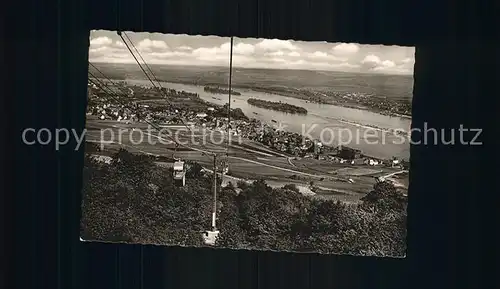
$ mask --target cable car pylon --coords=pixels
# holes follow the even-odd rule
[[[213,156],[213,204],[211,220],[211,229],[203,232],[202,236],[205,244],[215,246],[219,233],[216,223],[217,219],[217,168],[218,154],[214,152],[209,152],[204,150],[192,148],[188,146],[182,145],[193,150],[202,152],[202,154]],[[158,80],[138,51],[133,43],[124,32],[118,30],[117,33],[120,37],[135,60],[152,85],[156,88],[165,96],[165,100],[173,107],[173,106],[167,99]],[[174,179],[180,180],[184,186],[185,184],[185,169],[184,162],[179,160],[174,163]],[[231,97],[232,62],[233,42],[233,37],[231,37],[230,50],[230,55],[229,98],[229,104]],[[127,38],[134,48],[136,52],[142,60],[147,69],[152,74],[153,80],[148,74],[141,64],[124,38],[123,35]],[[230,103],[228,106],[228,134],[230,131]],[[228,135],[228,143],[226,147],[226,158],[228,154],[229,140],[229,133]],[[228,171],[225,164],[223,167],[223,173]],[[182,120],[180,121],[191,131],[192,131]],[[153,79],[158,83],[160,87],[157,87]],[[177,145],[174,152],[174,156],[176,155]],[[180,145],[177,141],[173,140],[178,145]]]
[[[226,131],[227,136],[225,152],[224,157],[220,160],[221,168],[221,178],[223,182],[224,177],[229,171],[229,149],[231,142],[232,135],[231,118],[231,107],[232,85],[232,78],[233,56],[233,46],[234,38],[235,37],[231,36],[230,41],[229,67],[228,91],[227,117],[227,133]]]
[[[217,227],[217,215],[218,211],[217,200],[217,180],[218,162],[218,158],[217,154],[214,154],[213,163],[213,203],[211,223],[211,230],[203,232],[203,239],[206,245],[215,245],[220,232]],[[231,37],[230,42],[230,50],[229,81],[227,117],[228,121],[227,126],[227,139],[226,146],[225,157],[221,161],[221,181],[223,181],[223,176],[229,172],[228,161],[229,149],[231,134],[231,101],[232,79],[232,68],[233,46],[233,37]]]

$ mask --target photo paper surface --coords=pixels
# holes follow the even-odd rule
[[[86,120],[81,235],[83,241],[119,242],[173,246],[203,247],[372,256],[404,257],[406,249],[406,222],[414,53],[414,48],[350,43],[308,42],[289,40],[106,31],[91,31],[89,50],[88,103]]]

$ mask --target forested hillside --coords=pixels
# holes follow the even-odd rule
[[[219,212],[217,225],[220,231],[217,247],[292,251],[389,256],[404,256],[406,248],[406,199],[389,183],[377,183],[372,192],[368,193],[361,204],[348,204],[303,196],[292,184],[277,189],[269,187],[262,179],[250,184],[244,183],[232,184],[222,189],[218,195]],[[111,164],[98,162],[85,155],[81,233],[82,239],[122,242],[192,246],[203,246],[201,232],[210,228],[212,203],[212,176],[205,174],[199,164],[191,163],[187,172],[186,187],[177,187],[173,185],[172,173],[169,169],[156,166],[148,156],[136,155],[121,149],[114,157]]]

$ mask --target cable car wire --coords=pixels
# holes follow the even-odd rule
[[[116,96],[106,90],[98,80],[97,81],[93,81],[93,80],[89,78],[90,82],[95,85],[109,96],[117,102],[119,103],[132,112],[136,114],[138,114],[136,110],[127,104],[122,101]],[[167,135],[173,142],[179,146],[192,150],[200,152],[207,155],[215,155],[215,153],[208,151],[191,147],[183,144],[174,139],[171,135]],[[150,125],[157,130],[159,131],[162,129],[158,125],[153,122],[149,121],[150,120],[143,119],[143,121]],[[95,79],[97,79],[89,70],[88,74],[89,74]],[[170,150],[172,149],[167,149]]]
[[[160,88],[164,88],[163,87],[153,72],[150,67],[146,62],[134,44],[129,37],[125,32],[122,32],[123,36],[124,34],[125,36],[132,46],[141,59],[148,70],[151,74],[153,78],[157,83]],[[122,39],[123,41],[123,38]]]
[[[108,78],[103,72],[96,68],[93,64],[89,62],[90,65],[97,71],[107,80],[112,84],[116,85],[113,81]],[[180,110],[173,105],[168,99],[165,99],[165,100],[173,110],[180,111]],[[188,130],[192,132],[192,130],[180,117],[179,119],[183,126],[185,126]],[[103,85],[107,87],[107,85],[103,83]],[[98,79],[98,78],[94,76],[94,78]],[[164,96],[165,98],[167,97],[165,96]],[[155,87],[156,89],[156,86]]]
[[[161,94],[163,94],[165,98],[166,96],[163,91],[161,85],[158,85],[161,87],[157,87],[155,83],[148,74],[139,61],[123,36],[124,34],[130,43],[143,62],[146,67],[150,72],[151,73],[153,78],[159,83],[151,69],[147,64],[146,62],[135,46],[133,42],[130,39],[125,32],[119,32],[118,34],[137,63],[148,79],[152,84],[155,88],[159,90]]]
[[[127,42],[124,38],[122,34],[123,34],[130,40],[126,34],[125,32],[119,32],[118,35],[119,35],[129,51],[141,69],[153,86],[155,88],[164,96],[166,102],[175,110],[180,111],[167,99],[168,97],[167,96],[162,89],[162,87],[157,87],[154,82],[143,67],[135,55]],[[130,41],[131,44],[134,48],[139,56],[143,60],[145,65],[146,65],[153,75],[153,77],[155,77],[151,70],[147,64],[142,57],[138,50],[136,49],[134,44]],[[192,129],[180,118],[179,119],[181,122],[187,129],[193,133]],[[157,81],[159,84],[158,80]]]
[[[104,92],[115,96],[115,97],[119,97],[119,95],[117,95],[115,91],[114,91],[106,84],[104,82],[89,71],[88,70],[88,74],[95,80],[91,80],[89,77],[89,81],[93,83],[93,84],[97,86],[98,85],[100,89],[104,91]],[[97,83],[97,84],[95,83],[96,81]]]
[[[100,74],[109,82],[112,84],[115,84],[112,80],[107,77],[103,72],[96,67],[93,63],[89,62],[88,62],[90,66]],[[130,93],[127,91],[122,87],[117,85],[117,87],[120,91],[126,95],[127,95]]]
[[[226,148],[226,156],[230,155],[229,154],[230,137],[231,129],[231,96],[232,90],[231,92],[232,86],[232,69],[233,49],[233,38],[231,35],[230,43],[229,72],[229,80],[228,101],[228,110],[227,114],[228,114],[227,135],[228,138]]]
[[[166,99],[167,97],[162,89],[161,85],[156,77],[129,37],[125,33],[121,31],[116,31],[137,63],[141,69],[153,86],[160,91]],[[173,141],[178,144],[193,150],[200,151],[204,154],[212,155],[214,163],[213,166],[214,183],[213,184],[213,201],[212,224],[212,232],[217,230],[216,226],[217,204],[217,159],[218,153],[212,152],[192,148],[188,146],[181,144],[174,139]],[[226,158],[228,154],[230,130],[230,115],[231,111],[230,109],[231,89],[232,67],[232,57],[233,41],[233,37],[231,37],[230,67],[229,88],[229,94],[228,117],[228,142],[226,146]],[[136,52],[140,57],[149,71],[160,87],[158,88],[153,81],[134,54],[132,50],[122,34],[124,34],[131,44]],[[181,120],[181,121],[191,132],[191,129]],[[173,107],[171,103],[169,104]]]

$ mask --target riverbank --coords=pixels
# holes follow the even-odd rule
[[[236,85],[235,87],[244,88],[255,91],[279,95],[304,100],[312,103],[333,105],[348,108],[364,110],[392,117],[400,117],[408,119],[411,119],[411,104],[409,108],[407,103],[399,100],[386,100],[359,95],[353,97],[353,94],[349,93],[344,93],[334,92],[324,93],[315,91],[289,88],[279,87],[266,88],[250,86],[241,86]],[[404,113],[395,112],[394,109],[401,106]]]
[[[334,105],[346,108],[356,109],[369,111],[375,113],[391,117],[397,117],[406,119],[411,120],[412,118],[411,114],[401,114],[375,108],[368,107],[360,105],[341,103],[331,102],[330,105]]]
[[[409,131],[406,131],[401,128],[402,129],[392,129],[382,128],[375,125],[367,125],[359,122],[351,121],[341,118],[330,118],[340,122],[358,127],[368,129],[379,131],[383,133],[391,133],[395,135],[403,136],[404,137],[408,137],[409,135]]]
[[[232,84],[234,88],[272,94],[304,100],[312,103],[333,105],[346,108],[364,110],[380,114],[391,117],[398,117],[407,119],[411,119],[411,105],[401,100],[386,100],[377,98],[376,101],[366,97],[353,98],[350,93],[341,93],[333,91],[327,93],[301,89],[282,87],[262,87],[253,85],[239,84]],[[188,85],[207,85],[202,81],[198,80],[194,81],[172,80],[167,82]],[[394,111],[394,108],[400,106],[404,107],[404,113]],[[224,94],[228,94],[228,90],[224,90]],[[232,92],[233,95],[241,95],[241,93],[235,94]],[[345,95],[348,95],[352,97],[344,97]],[[380,108],[381,105],[385,108]],[[211,85],[217,85],[212,83],[211,83]],[[222,86],[223,84],[216,84]]]
[[[412,84],[414,80],[410,77],[387,75],[389,76],[338,72],[306,71],[284,70],[279,73],[275,70],[261,69],[248,69],[236,68],[233,75],[232,88],[244,94],[242,90],[249,90],[250,94],[254,92],[271,94],[298,99],[317,104],[328,104],[345,108],[364,110],[387,116],[410,119],[411,113]],[[203,86],[218,86],[222,88],[227,88],[227,69],[219,67],[190,67],[169,65],[155,67],[155,73],[160,81],[169,83],[201,86],[203,92]],[[110,78],[123,81],[127,79],[142,79],[147,80],[138,66],[131,64],[111,64],[99,63],[97,67]]]
[[[275,94],[270,94],[248,90],[244,90],[241,96],[235,96],[231,102],[231,109],[241,109],[246,116],[251,116],[263,123],[269,124],[270,127],[276,127],[278,123],[282,124],[286,131],[303,134],[303,127],[309,132],[312,139],[320,139],[320,132],[324,129],[334,129],[335,139],[337,136],[337,129],[343,128],[351,130],[358,130],[362,133],[369,127],[375,126],[386,129],[407,129],[411,123],[406,119],[395,117],[394,118],[365,110],[356,109],[333,105],[320,105],[295,98],[287,97]],[[362,150],[364,154],[390,160],[393,156],[405,159],[409,158],[409,146],[401,142],[401,138],[391,133],[384,133],[385,139],[378,134],[379,142],[375,145],[371,140],[369,144],[363,140],[352,144],[354,148]],[[209,93],[204,91],[203,86],[174,83],[162,83],[162,86],[171,89],[193,93],[199,96],[195,102],[204,102],[203,106],[208,108],[197,112],[206,111],[208,115],[212,115],[216,111],[207,111],[209,107],[218,111],[220,106],[227,105],[227,97],[215,98]],[[248,105],[247,98],[253,98],[270,101],[287,103],[308,109],[308,115],[289,114],[284,112],[277,112]],[[140,86],[146,88],[151,85],[146,81],[138,79],[126,79],[127,84]],[[189,119],[197,115],[189,110],[179,109],[179,113]],[[169,102],[183,103],[187,98],[178,99],[169,97]],[[339,134],[339,142],[342,137],[344,142],[350,140]],[[150,89],[148,94],[155,93]],[[348,121],[340,121],[341,118]],[[353,125],[354,122],[361,125]],[[255,124],[261,129],[261,125]]]

